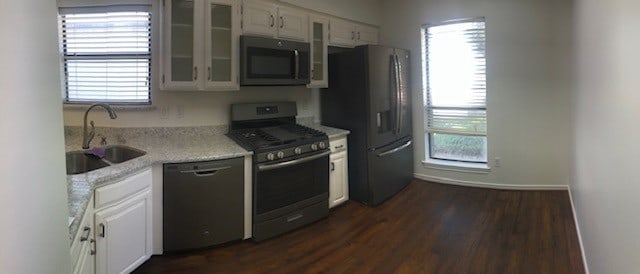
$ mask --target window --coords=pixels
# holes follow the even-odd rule
[[[423,43],[422,50],[423,82],[425,121],[426,154],[431,159],[483,163],[487,163],[486,110],[486,71],[485,48],[485,26],[484,17],[468,20],[462,20],[434,25],[426,25],[422,27]]]
[[[69,8],[59,8],[60,39],[63,67],[63,83],[65,91],[65,101],[71,103],[81,103],[104,102],[119,104],[150,104],[151,56],[151,15],[149,6],[116,6]]]

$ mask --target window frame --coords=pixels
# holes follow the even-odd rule
[[[476,168],[484,169],[488,168],[488,145],[487,122],[487,95],[486,46],[486,19],[483,17],[475,17],[471,18],[457,19],[434,23],[429,23],[421,25],[421,38],[422,50],[421,55],[422,59],[423,99],[422,109],[425,122],[423,125],[424,129],[424,136],[426,140],[425,159],[423,163],[432,166],[449,166],[475,169]],[[429,82],[429,65],[428,34],[429,28],[464,23],[472,23],[475,22],[483,22],[484,41],[484,52],[483,59],[485,65],[484,74],[484,106],[478,106],[468,107],[460,106],[435,106],[431,105]],[[485,153],[484,161],[477,161],[461,159],[437,157],[433,153],[434,139],[432,135],[436,133],[461,136],[473,136],[484,137]],[[461,130],[435,130],[429,128],[429,119],[434,117],[432,111],[437,109],[446,110],[480,111],[484,112],[484,133],[474,132],[465,132]],[[466,117],[474,117],[472,116],[463,116]]]
[[[111,105],[130,106],[148,106],[152,105],[152,96],[154,84],[153,69],[154,59],[153,55],[154,39],[154,16],[155,11],[152,2],[140,1],[133,1],[129,3],[124,2],[96,1],[96,3],[89,3],[85,1],[59,1],[58,12],[59,48],[60,70],[61,92],[63,104],[68,105],[88,105],[96,103],[107,103]],[[148,51],[142,54],[133,52],[128,53],[116,52],[104,54],[67,54],[66,49],[66,42],[63,25],[64,23],[64,16],[68,14],[91,13],[108,13],[111,12],[148,12],[148,39]],[[98,60],[120,59],[129,60],[132,62],[138,61],[149,63],[146,72],[147,78],[146,82],[147,84],[146,99],[142,100],[104,100],[102,99],[70,100],[69,95],[69,78],[67,62],[71,60]]]

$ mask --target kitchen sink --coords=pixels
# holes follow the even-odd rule
[[[132,147],[121,145],[113,145],[111,146],[104,147],[104,156],[102,159],[97,156],[90,154],[86,154],[85,151],[74,151],[66,153],[66,167],[68,175],[79,174],[87,172],[109,166],[112,164],[117,164],[145,155],[146,152]]]
[[[112,163],[121,163],[142,156],[146,154],[146,152],[138,149],[127,146],[121,145],[114,145],[105,147],[105,155],[104,159]]]
[[[104,167],[109,166],[109,164],[95,156],[90,155],[86,155],[83,151],[75,151],[66,153],[66,164],[67,174],[71,175],[83,173]]]

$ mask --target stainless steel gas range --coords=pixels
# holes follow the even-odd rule
[[[228,136],[246,149],[254,152],[253,159],[253,240],[261,241],[316,221],[328,215],[329,163],[329,147],[328,137],[325,133],[311,128],[296,124],[295,119],[297,112],[295,102],[279,102],[275,103],[237,104],[231,105],[231,121]]]

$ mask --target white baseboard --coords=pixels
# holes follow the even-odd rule
[[[583,263],[585,271],[585,274],[589,274],[589,270],[586,258],[586,256],[583,243],[582,236],[579,223],[576,212],[575,207],[572,196],[572,191],[571,193],[570,185],[568,191],[572,211],[573,215],[574,222],[576,229],[580,247],[582,258]]]
[[[525,185],[503,184],[487,183],[483,182],[467,181],[454,179],[435,176],[426,175],[422,174],[414,173],[414,178],[445,184],[464,186],[507,190],[568,190],[568,185]]]

